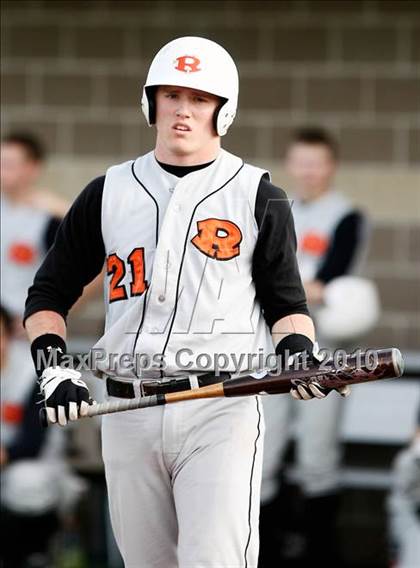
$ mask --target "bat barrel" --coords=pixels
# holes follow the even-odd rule
[[[284,370],[280,375],[268,375],[257,380],[250,377],[244,377],[229,380],[223,383],[225,396],[245,396],[255,394],[283,394],[288,392],[292,386],[302,381],[307,382],[314,379],[322,386],[328,388],[337,388],[342,386],[402,376],[404,368],[404,362],[400,351],[395,348],[372,350],[361,353],[347,355],[344,364],[340,365],[332,360],[327,361],[319,367],[309,363],[306,368]]]

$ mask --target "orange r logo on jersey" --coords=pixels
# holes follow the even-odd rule
[[[197,222],[198,233],[191,241],[194,246],[207,256],[219,260],[229,260],[239,255],[240,251],[239,245],[242,240],[242,234],[240,229],[235,223],[225,220],[212,218]]]
[[[176,58],[177,64],[174,69],[188,73],[193,72],[202,71],[198,66],[201,64],[200,59],[194,56],[185,55],[180,57]]]
[[[18,242],[10,246],[8,255],[10,260],[18,264],[25,264],[25,265],[33,263],[37,256],[35,248],[30,244]]]
[[[1,409],[1,418],[3,422],[10,424],[19,424],[22,422],[24,414],[24,409],[22,405],[18,403],[8,402],[3,402]]]
[[[312,255],[319,256],[325,253],[329,245],[328,239],[321,235],[317,234],[313,232],[309,232],[303,236],[300,244],[301,250]]]

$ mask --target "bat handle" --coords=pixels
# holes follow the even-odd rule
[[[90,417],[143,408],[153,407],[167,403],[165,395],[159,394],[132,399],[119,399],[112,401],[108,401],[92,405],[93,400],[91,398],[86,417]],[[49,426],[49,422],[47,412],[45,407],[42,407],[39,414],[41,424],[44,428]],[[79,415],[79,419],[85,417]]]
[[[42,428],[48,428],[50,422],[48,418],[47,410],[45,406],[43,406],[39,411],[39,421]],[[94,402],[92,398],[90,398],[89,400],[89,404],[90,406]]]

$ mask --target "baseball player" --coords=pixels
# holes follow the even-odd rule
[[[1,302],[8,309],[15,321],[15,329],[21,328],[21,321],[28,289],[46,253],[52,244],[61,219],[39,205],[39,192],[33,188],[41,173],[45,157],[45,151],[37,139],[29,135],[18,133],[10,133],[2,139],[1,150]]]
[[[0,427],[0,466],[1,470],[0,525],[3,537],[3,542],[0,554],[0,564],[6,568],[38,565],[47,566],[47,551],[49,543],[59,526],[56,511],[59,500],[54,482],[56,468],[51,462],[51,456],[44,455],[51,452],[51,447],[54,443],[48,431],[42,429],[38,419],[38,408],[35,403],[39,400],[39,388],[35,382],[33,365],[26,346],[21,342],[14,342],[12,336],[12,319],[4,307],[0,305],[0,327],[1,331],[0,352],[1,386]],[[23,531],[27,537],[17,545]]]
[[[287,351],[313,353],[314,332],[296,262],[294,227],[286,194],[270,183],[268,173],[221,149],[221,141],[236,115],[239,77],[235,63],[223,47],[205,38],[183,37],[166,44],[152,61],[143,91],[142,106],[148,124],[156,127],[155,151],[108,169],[105,175],[92,181],[79,195],[60,228],[55,244],[39,271],[28,295],[25,318],[35,360],[39,354],[55,354],[56,366],[37,365],[49,419],[62,425],[86,413],[90,393],[76,370],[64,368],[66,314],[86,284],[96,276],[106,262],[105,296],[106,316],[105,333],[95,347],[95,373],[104,379],[108,397],[127,398],[199,387],[221,381],[216,370],[223,368],[224,377],[262,368],[257,356],[275,351],[281,358]],[[259,501],[264,425],[259,397],[195,401],[104,416],[102,427],[103,454],[113,529],[127,568],[176,567],[235,568],[257,566]],[[311,390],[301,387],[292,393],[296,398],[324,397],[327,393],[314,385]]]
[[[323,302],[326,287],[337,278],[353,272],[357,266],[364,249],[366,226],[363,215],[353,207],[344,195],[334,189],[334,179],[338,157],[337,144],[328,132],[319,128],[304,128],[294,133],[289,146],[286,158],[286,167],[295,184],[295,191],[292,209],[297,237],[297,259],[308,302],[317,324],[317,311]],[[304,516],[307,527],[307,553],[309,558],[326,562],[333,557],[333,546],[323,547],[321,533],[324,529],[333,534],[338,504],[340,447],[339,440],[339,428],[343,400],[334,393],[326,401],[293,407],[293,401],[280,397],[264,397],[264,404],[267,429],[263,471],[262,502],[267,505],[278,490],[278,474],[279,462],[289,439],[292,410],[297,412],[297,458],[300,484],[305,498]],[[350,345],[330,342],[320,334],[318,327],[317,340],[331,351],[335,348],[346,348],[350,350]]]
[[[1,393],[0,416],[0,457],[1,479],[0,506],[0,529],[3,537],[0,558],[2,568],[44,567],[51,566],[49,550],[52,538],[61,526],[60,518],[71,513],[84,489],[84,483],[72,472],[65,459],[66,441],[65,430],[56,428],[43,429],[39,420],[39,404],[41,400],[38,385],[34,379],[35,374],[27,343],[13,339],[12,318],[0,304],[0,349]],[[21,541],[22,533],[26,537]]]
[[[407,568],[418,565],[420,561],[420,408],[419,408],[415,433],[410,444],[399,452],[393,460],[393,472],[392,487],[387,499],[390,564],[399,568]]]

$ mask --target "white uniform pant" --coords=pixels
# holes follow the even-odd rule
[[[393,478],[392,489],[387,502],[389,518],[390,535],[395,551],[392,559],[397,568],[412,568],[420,565],[420,520],[416,511],[420,504],[420,436],[412,446],[399,452],[393,464]]]
[[[126,568],[250,568],[258,566],[258,530],[264,425],[261,401],[256,397],[189,401],[151,408],[131,411],[104,416],[102,427],[103,451],[112,525]]]
[[[339,483],[339,472],[340,452],[339,429],[343,400],[338,393],[332,392],[324,400],[297,401],[287,395],[269,395],[262,397],[266,427],[264,447],[263,474],[261,495],[262,503],[267,503],[275,496],[278,490],[278,473],[284,453],[291,435],[292,425],[297,421],[296,437],[297,447],[297,471],[300,484],[305,495],[309,497],[317,497],[337,490]]]

